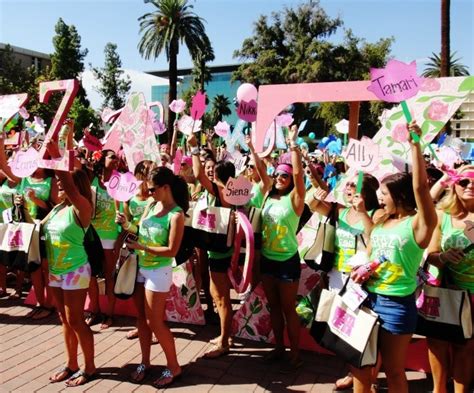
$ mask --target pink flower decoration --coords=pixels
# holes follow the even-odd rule
[[[406,126],[406,124],[397,124],[395,128],[392,131],[392,138],[397,142],[405,143],[408,139],[408,130]]]
[[[136,164],[145,159],[144,154],[144,152],[140,150],[133,153],[132,158],[134,163]]]
[[[175,113],[180,113],[184,110],[186,106],[186,102],[184,100],[180,99],[176,100],[173,100],[170,104],[169,106],[170,110],[174,112]]]
[[[268,314],[263,314],[255,324],[255,327],[257,331],[257,333],[261,336],[267,337],[270,333],[272,329],[270,315]]]
[[[431,103],[429,108],[428,111],[428,117],[433,120],[442,120],[448,113],[448,105],[441,102],[442,101],[436,100]]]
[[[441,86],[439,82],[435,79],[431,78],[424,78],[420,87],[420,90],[426,92],[438,91],[439,90]]]
[[[135,138],[135,137],[134,133],[130,130],[126,131],[123,137],[123,144],[128,145],[132,145]]]

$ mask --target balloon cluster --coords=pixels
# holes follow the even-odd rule
[[[332,134],[328,137],[324,137],[318,145],[318,149],[324,150],[324,149],[328,151],[330,155],[331,154],[340,155],[342,151],[342,143],[341,139],[336,137],[336,136]]]

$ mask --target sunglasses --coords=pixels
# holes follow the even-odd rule
[[[115,160],[119,158],[115,155],[110,155],[105,158],[107,158],[113,160]]]
[[[274,178],[281,177],[284,179],[288,179],[290,176],[289,174],[285,173],[279,173],[281,172],[277,173],[274,176]]]
[[[252,169],[256,168],[255,167],[254,165],[247,165],[247,168]]]
[[[465,188],[471,183],[474,183],[474,179],[468,178],[464,178],[462,179],[461,179],[456,182],[460,187]]]

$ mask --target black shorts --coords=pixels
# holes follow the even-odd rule
[[[226,273],[228,269],[230,266],[231,261],[231,257],[224,258],[220,259],[210,258],[209,256],[208,261],[208,263],[210,272],[221,273]]]
[[[278,279],[278,280],[286,282],[292,282],[296,281],[300,279],[301,271],[301,265],[299,253],[297,252],[294,256],[284,261],[277,261],[269,259],[261,255],[260,264],[260,271],[262,275],[268,275]]]

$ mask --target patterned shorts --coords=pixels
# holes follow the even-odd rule
[[[49,273],[49,287],[55,287],[60,288],[64,290],[88,289],[91,277],[91,268],[89,263],[86,264],[71,272],[63,274],[55,274]]]

